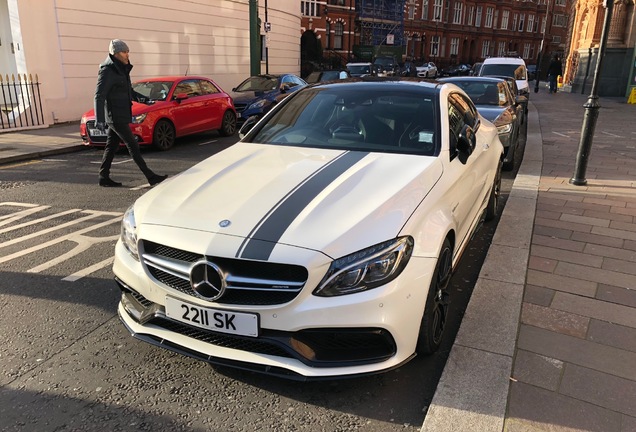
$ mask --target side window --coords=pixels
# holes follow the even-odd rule
[[[451,160],[457,155],[457,145],[460,133],[466,123],[464,117],[465,111],[465,107],[462,107],[462,99],[460,95],[456,93],[454,93],[449,96],[448,105],[449,131],[449,141]]]
[[[200,80],[199,83],[203,94],[213,94],[220,93],[220,91],[212,82],[204,80]]]
[[[186,80],[179,83],[176,88],[174,94],[175,96],[182,93],[186,93],[190,97],[195,97],[201,95],[201,91],[198,84],[197,80]]]
[[[453,93],[450,97],[455,103],[457,107],[461,110],[464,124],[466,124],[474,128],[476,124],[479,117],[477,111],[477,110],[470,99],[458,93]]]

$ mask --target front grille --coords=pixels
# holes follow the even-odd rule
[[[245,260],[233,258],[207,256],[163,245],[149,241],[144,241],[142,258],[146,267],[153,278],[169,287],[191,296],[198,297],[192,288],[190,282],[190,268],[193,263],[204,259],[215,264],[221,269],[225,276],[227,287],[224,295],[214,302],[221,304],[252,305],[273,305],[286,303],[294,299],[302,289],[308,278],[308,271],[303,266]]]
[[[238,113],[242,112],[246,109],[248,104],[244,103],[236,103],[234,104],[236,112]]]

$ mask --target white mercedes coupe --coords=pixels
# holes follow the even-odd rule
[[[440,345],[447,321],[450,277],[472,235],[484,220],[497,216],[503,148],[495,127],[480,115],[468,96],[456,85],[412,79],[366,77],[314,85],[301,90],[282,101],[260,121],[248,119],[241,130],[239,142],[152,189],[136,201],[125,213],[115,253],[114,274],[122,292],[118,315],[134,337],[203,361],[302,380],[362,375],[386,371],[404,364],[418,354],[432,354]]]

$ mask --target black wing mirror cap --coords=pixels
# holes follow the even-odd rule
[[[457,149],[462,153],[467,156],[471,155],[476,146],[476,137],[473,128],[468,125],[464,125],[460,133],[458,138]]]
[[[239,130],[239,139],[243,139],[256,124],[259,120],[259,116],[250,116],[241,127]]]

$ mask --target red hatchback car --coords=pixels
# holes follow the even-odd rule
[[[236,132],[236,113],[232,98],[211,79],[197,76],[170,76],[146,79],[133,83],[133,90],[144,97],[143,103],[133,102],[132,110],[131,129],[140,145],[152,145],[159,150],[168,150],[173,146],[176,138],[187,135],[217,129],[222,136],[230,136]],[[92,146],[105,146],[107,134],[95,129],[95,111],[91,109],[81,117],[80,132],[84,144]]]

